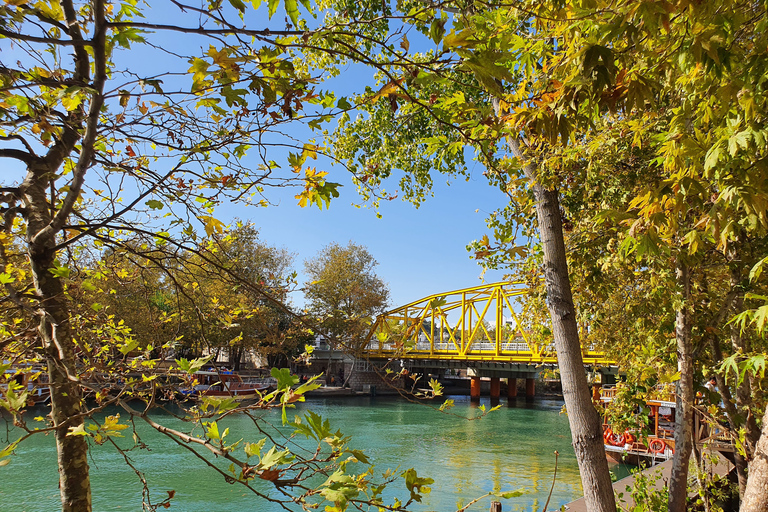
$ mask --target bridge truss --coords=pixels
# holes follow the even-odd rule
[[[557,364],[554,346],[550,343],[542,347],[534,343],[523,327],[513,306],[517,297],[527,293],[527,286],[522,283],[501,282],[437,294],[429,296],[379,315],[376,319],[366,340],[365,349],[366,356],[375,358],[430,359],[461,361],[485,361],[538,364]],[[590,349],[582,349],[585,364],[604,365],[610,364],[601,353]]]

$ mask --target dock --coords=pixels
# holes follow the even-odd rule
[[[614,492],[617,497],[617,510],[629,511],[633,509],[635,504],[630,491],[638,474],[634,474],[617,481],[613,485]],[[673,458],[662,463],[645,469],[638,473],[653,481],[653,487],[658,490],[664,489],[669,481],[673,462]],[[705,460],[713,459],[717,461],[713,464],[707,464],[707,471],[721,476],[726,475],[733,467],[732,463],[716,450],[708,449],[702,455]],[[587,512],[584,497],[564,505],[564,510],[571,512]]]

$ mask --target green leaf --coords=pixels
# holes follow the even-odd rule
[[[402,475],[405,480],[405,484],[410,493],[411,499],[420,502],[424,494],[429,494],[432,490],[428,486],[434,483],[434,480],[430,478],[424,478],[418,477],[416,470],[412,468],[405,471]]]
[[[369,463],[369,459],[367,457],[362,451],[358,450],[350,450],[349,453],[353,455],[357,460],[363,463],[367,464]]]
[[[722,155],[722,147],[720,143],[717,143],[709,149],[705,157],[704,170],[708,171],[716,167]]]
[[[17,446],[20,440],[18,440],[6,446],[4,449],[0,450],[0,458],[9,457],[13,452]],[[0,465],[6,465],[11,461],[7,458],[6,460],[0,461]]]
[[[340,97],[337,102],[337,108],[344,110],[352,109],[352,105],[351,105],[346,97]]]
[[[65,278],[63,279],[69,278],[70,274],[70,269],[65,266],[57,266],[49,270],[52,275],[57,278]]]
[[[768,304],[759,307],[755,312],[753,321],[756,325],[757,332],[763,332],[768,321]]]
[[[265,444],[267,440],[266,438],[262,438],[261,440],[256,443],[246,443],[244,448],[245,452],[248,457],[256,456],[260,456],[261,451]]]
[[[768,257],[761,260],[751,268],[749,275],[750,282],[755,282],[759,278],[762,273],[764,267],[768,266]]]
[[[206,364],[212,359],[213,355],[209,356],[195,359],[190,361],[185,358],[176,359],[175,361],[179,369],[186,372],[190,375],[198,371]]]
[[[316,381],[319,376],[313,376],[312,378],[294,390],[293,393],[295,395],[302,395],[307,392],[320,388],[321,384]]]
[[[117,349],[124,355],[126,355],[133,351],[138,347],[140,343],[138,339],[131,339]],[[94,304],[92,307],[96,305]]]
[[[296,432],[304,435],[308,438],[313,438],[319,441],[329,437],[333,435],[331,429],[329,420],[325,419],[312,411],[308,411],[304,417],[306,424],[297,418],[297,421],[293,424],[296,428]]]
[[[228,0],[231,5],[241,13],[245,12],[246,7],[242,0]]]
[[[212,422],[208,424],[206,435],[210,439],[220,440],[221,438],[218,427],[217,422]]]
[[[272,368],[270,372],[272,377],[277,380],[277,387],[278,391],[282,391],[291,387],[299,382],[299,376],[291,374],[291,370],[288,368]]]
[[[435,44],[439,44],[443,37],[446,31],[445,26],[446,20],[442,19],[434,19],[430,26],[429,33],[431,39],[432,39]]]
[[[153,200],[147,200],[146,205],[148,206],[152,209],[154,209],[158,210],[163,208],[164,207],[164,203],[158,200],[151,199]]]
[[[451,29],[451,32],[443,39],[443,43],[446,48],[455,48],[465,46],[470,47],[475,45],[475,42],[470,42],[470,38],[474,35],[474,31],[470,30],[464,30],[458,33]]]
[[[439,408],[441,412],[455,406],[455,403],[453,399],[448,399],[443,402]]]
[[[299,14],[298,8],[296,0],[285,0],[285,10],[293,25],[297,26]]]
[[[289,450],[277,451],[274,445],[260,460],[259,469],[268,469],[274,466],[288,463],[293,461],[295,457],[291,454]]]
[[[279,4],[279,0],[268,0],[268,16],[270,20],[273,15],[274,15],[276,11]]]
[[[323,489],[319,493],[327,500],[333,502],[338,510],[344,510],[349,500],[356,497],[359,493],[358,487],[355,481],[348,475],[344,474],[340,469],[333,473],[323,485]]]

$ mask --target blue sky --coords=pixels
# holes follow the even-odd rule
[[[321,170],[329,171],[328,181],[341,183],[340,197],[333,200],[329,209],[320,211],[314,206],[300,209],[295,198],[296,189],[267,189],[265,195],[274,205],[264,208],[223,205],[216,211],[216,217],[225,222],[238,218],[252,222],[258,227],[263,241],[286,249],[295,255],[294,267],[299,273],[299,283],[304,282],[303,261],[317,254],[325,245],[334,242],[344,245],[350,241],[366,246],[379,263],[376,274],[389,284],[392,308],[425,296],[480,284],[481,267],[471,259],[465,248],[468,243],[486,233],[485,219],[488,213],[505,205],[506,196],[487,184],[481,165],[470,162],[471,178],[467,181],[460,179],[447,186],[445,177],[435,176],[434,197],[428,198],[418,209],[399,199],[381,203],[379,219],[374,210],[352,206],[361,200],[348,174],[342,167],[330,167],[327,160],[314,163]],[[171,71],[186,72],[189,63],[137,44],[132,50],[119,52],[114,61],[118,68],[141,70],[141,77]],[[340,77],[320,88],[337,90],[337,95],[350,93],[353,86],[360,91],[366,83],[372,84],[370,71],[348,67]],[[204,53],[211,41],[176,36],[152,39],[166,50],[178,49],[181,54]],[[153,5],[148,21],[155,19],[178,22],[168,4]],[[0,176],[0,184],[18,181],[23,175],[23,169],[4,161],[5,169]],[[283,14],[279,11],[272,21],[266,21],[266,9],[262,8],[253,18],[259,28],[281,26]],[[502,280],[502,271],[488,271],[484,277],[485,283]],[[14,50],[0,45],[0,60],[14,59]],[[301,140],[317,135],[299,127],[292,135]],[[266,156],[283,164],[287,154],[276,150]],[[298,293],[293,296],[294,304],[303,305],[303,297]],[[397,184],[388,182],[385,187],[391,191]]]
[[[268,191],[268,196],[274,200],[280,196],[280,204],[271,207],[246,209],[224,208],[220,212],[252,221],[260,230],[262,240],[283,247],[296,254],[296,267],[302,280],[303,261],[314,256],[328,243],[335,242],[344,245],[350,240],[367,247],[378,262],[377,273],[390,287],[392,306],[398,306],[431,294],[480,284],[481,268],[465,249],[467,244],[487,232],[485,221],[487,213],[504,205],[505,197],[500,191],[489,186],[478,167],[469,181],[459,181],[449,185],[437,178],[433,197],[426,200],[418,209],[399,199],[382,203],[380,210],[381,218],[377,218],[374,210],[354,207],[351,203],[360,201],[354,186],[341,168],[331,168],[330,179],[345,184],[340,190],[340,197],[333,200],[329,209],[320,211],[315,207],[300,208],[293,197],[295,190]],[[499,271],[489,271],[484,275],[485,282],[502,281],[503,274]],[[295,303],[301,303],[301,297],[295,297]]]

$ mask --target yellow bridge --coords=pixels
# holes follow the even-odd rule
[[[389,358],[452,361],[477,361],[531,364],[558,364],[553,344],[542,345],[534,344],[523,327],[513,306],[516,297],[527,293],[527,286],[522,283],[501,282],[432,295],[384,313],[377,317],[365,341],[365,355],[369,358]],[[607,366],[612,363],[604,358],[604,354],[585,347],[582,351],[585,365]]]

